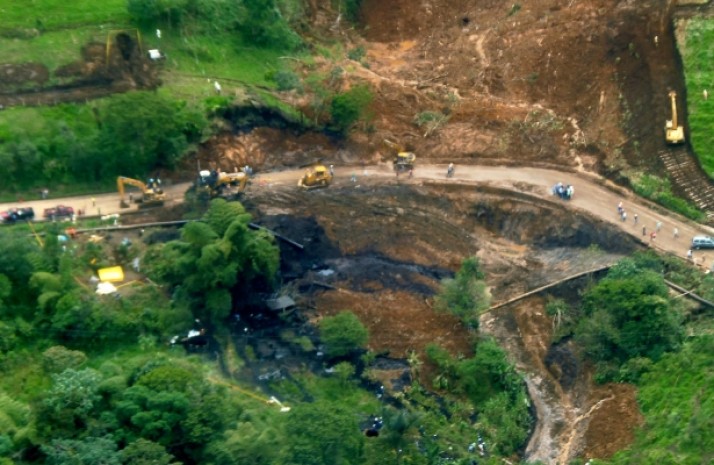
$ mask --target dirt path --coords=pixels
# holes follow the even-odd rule
[[[563,203],[565,208],[573,209],[577,214],[591,215],[616,225],[624,232],[640,239],[658,249],[685,258],[692,237],[701,234],[714,234],[714,229],[690,221],[672,213],[663,213],[649,202],[629,193],[622,195],[602,186],[603,179],[593,175],[577,174],[537,168],[517,168],[471,165],[467,166],[457,166],[455,176],[449,181],[458,183],[475,184],[485,183],[518,191],[544,198],[551,198],[550,188],[559,181],[575,187],[574,199]],[[407,179],[405,174],[398,180],[388,165],[362,167],[344,167],[336,169],[336,185],[349,185],[352,173],[356,174],[358,184],[366,172],[370,182],[377,182],[417,184],[434,180],[445,181],[446,167],[441,165],[419,165],[412,179]],[[118,193],[108,193],[99,195],[43,200],[27,201],[22,204],[34,207],[37,215],[41,217],[43,209],[60,204],[68,205],[85,210],[88,215],[122,213],[130,210],[119,208]],[[298,169],[260,174],[254,179],[251,189],[285,188],[295,186],[303,171]],[[190,183],[181,183],[166,187],[170,203],[181,203]],[[695,260],[703,260],[707,267],[711,265],[714,258],[714,251],[694,251]],[[617,204],[622,201],[628,216],[626,222],[622,222],[617,213]],[[655,240],[651,241],[649,234],[656,228],[657,222],[662,225]],[[16,202],[0,204],[0,211],[20,205]],[[674,227],[678,229],[680,238],[674,238]],[[634,214],[638,214],[638,224],[634,223]],[[646,228],[646,236],[642,235],[642,228]],[[92,206],[92,196],[96,200]]]

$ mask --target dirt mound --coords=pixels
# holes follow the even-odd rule
[[[127,33],[117,33],[109,43],[93,42],[82,46],[82,60],[64,65],[50,73],[60,83],[49,87],[42,87],[49,80],[50,72],[43,66],[30,63],[18,65],[0,65],[0,106],[29,105],[51,105],[64,102],[83,101],[133,89],[155,89],[160,83],[157,66],[143,54],[136,38]]]
[[[37,63],[26,63],[22,64],[0,64],[0,90],[28,84],[41,85],[47,82],[49,78],[49,71],[44,65]]]
[[[514,160],[524,164],[548,163],[613,173],[630,165],[659,165],[656,149],[662,146],[661,128],[666,112],[666,92],[670,87],[682,91],[684,82],[674,64],[677,60],[670,26],[671,6],[664,0],[631,3],[614,0],[537,0],[519,4],[496,1],[469,2],[464,0],[389,1],[364,0],[361,32],[367,43],[369,70],[359,73],[377,87],[375,136],[371,138],[375,151],[381,138],[390,136],[413,147],[421,157],[475,162]],[[439,128],[429,133],[415,123],[423,112],[440,113],[444,118]],[[658,47],[652,39],[658,34]]]
[[[594,388],[591,394],[591,399],[611,399],[601,404],[591,415],[587,431],[585,435],[585,447],[582,453],[582,457],[607,459],[611,457],[614,453],[627,447],[634,441],[634,432],[643,422],[642,416],[639,412],[636,396],[636,390],[633,385],[623,384],[609,384]]]

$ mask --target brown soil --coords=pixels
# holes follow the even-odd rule
[[[143,54],[135,38],[127,33],[119,33],[114,36],[108,51],[106,43],[96,42],[86,44],[82,49],[82,59],[74,63],[67,64],[55,70],[49,70],[42,65],[30,63],[18,64],[0,64],[0,108],[18,105],[52,105],[65,102],[84,101],[134,89],[155,89],[160,83],[157,66]],[[51,77],[57,83],[50,86],[45,85]]]
[[[317,60],[299,71],[305,75],[341,66],[348,71],[340,89],[362,80],[371,84],[375,95],[371,127],[340,143],[321,134],[266,127],[250,131],[231,120],[224,134],[210,141],[201,151],[201,163],[229,170],[247,164],[259,168],[292,167],[324,159],[339,166],[371,163],[392,158],[382,141],[387,138],[417,153],[418,160],[480,164],[548,166],[561,170],[597,171],[616,179],[627,167],[661,167],[662,125],[669,110],[666,92],[672,88],[685,95],[670,19],[673,1],[661,0],[532,0],[516,3],[499,0],[364,0],[360,28],[352,32],[336,23],[337,14],[326,0],[310,0],[311,17],[320,32],[366,48],[368,68],[345,58],[337,63]],[[370,347],[400,358],[413,349],[420,354],[427,343],[440,342],[456,353],[470,351],[469,333],[450,316],[434,313],[429,302],[439,278],[456,269],[463,256],[477,255],[482,261],[495,300],[500,300],[541,284],[610,261],[635,247],[609,226],[540,199],[495,188],[440,185],[378,187],[362,179],[359,189],[337,184],[326,191],[299,192],[294,188],[257,190],[246,200],[260,222],[308,245],[301,263],[290,270],[304,286],[314,285],[316,269],[337,270],[334,279],[319,278],[337,290],[315,291],[311,297],[318,318],[345,309],[354,310],[371,331]],[[572,344],[551,347],[552,320],[544,313],[543,300],[535,298],[485,316],[481,327],[500,341],[526,375],[528,386],[539,414],[539,426],[527,451],[527,459],[563,464],[576,457],[605,458],[629,443],[640,420],[633,387],[617,385],[594,387],[588,368],[580,366]],[[80,87],[85,83],[106,90],[156,85],[147,63],[114,51],[110,76],[101,70],[98,47],[88,45],[83,62],[54,71]],[[445,115],[442,125],[432,129],[415,124],[416,115],[428,111]],[[0,105],[10,105],[32,96],[27,94],[0,95]],[[588,255],[583,249],[598,242],[604,255]],[[309,107],[309,96],[302,98],[304,108]],[[285,94],[286,102],[299,99]]]
[[[305,193],[293,188],[254,188],[246,200],[260,223],[306,245],[305,252],[296,253],[292,247],[283,245],[283,255],[306,264],[301,270],[291,266],[290,276],[297,276],[300,289],[318,289],[308,303],[314,310],[313,322],[346,309],[355,312],[370,331],[369,348],[402,359],[413,350],[425,362],[424,348],[431,342],[443,345],[454,354],[468,354],[472,351],[471,334],[453,317],[435,312],[430,302],[443,270],[455,270],[462,257],[475,254],[481,258],[494,298],[499,300],[575,272],[613,261],[623,249],[622,237],[615,234],[601,245],[606,253],[584,254],[573,240],[586,231],[597,231],[600,240],[610,235],[605,225],[583,224],[584,218],[569,215],[561,206],[531,199],[526,195],[481,187],[478,193],[466,186],[427,185],[373,186],[363,176],[360,187],[336,185],[327,190]],[[533,441],[544,441],[539,450],[533,450],[526,457],[548,463],[578,457],[602,457],[628,444],[639,421],[633,389],[616,386],[593,388],[589,371],[582,368],[572,348],[556,351],[550,349],[553,320],[544,313],[542,299],[533,299],[490,315],[482,325],[483,330],[494,335],[516,360],[520,368],[531,377],[543,379],[531,395],[542,397],[549,427]],[[418,375],[425,386],[429,386],[434,373],[427,362]],[[374,375],[386,385],[404,371],[397,370]],[[622,419],[615,427],[604,420],[616,410]],[[334,274],[320,276],[315,270],[331,270]],[[584,246],[595,239],[581,238]]]

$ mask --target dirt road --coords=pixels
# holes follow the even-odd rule
[[[534,168],[519,168],[469,165],[457,166],[455,174],[448,182],[479,185],[485,183],[518,191],[544,198],[552,198],[551,189],[557,182],[574,185],[575,192],[572,200],[563,202],[563,206],[584,215],[592,215],[616,225],[624,232],[636,237],[658,249],[680,256],[685,257],[693,236],[700,234],[714,234],[713,228],[695,223],[673,213],[665,213],[651,203],[625,191],[621,194],[615,190],[604,187],[602,178],[592,175]],[[397,178],[389,165],[363,167],[344,167],[336,169],[335,186],[347,186],[353,184],[351,178],[354,173],[358,184],[364,182],[416,184],[433,181],[447,182],[445,165],[419,165],[411,180],[404,174]],[[103,215],[126,212],[138,208],[120,209],[117,192],[100,195],[30,201],[0,204],[0,211],[21,205],[33,207],[39,220],[44,209],[61,204],[84,210],[87,215]],[[296,188],[296,180],[301,176],[302,170],[288,170],[259,174],[254,178],[250,189],[275,189]],[[189,182],[165,187],[169,205],[183,202],[183,195],[189,187]],[[694,251],[694,259],[709,268],[714,258],[714,251]],[[623,222],[617,212],[618,203],[623,202],[623,207],[627,213],[627,220]],[[650,236],[659,222],[661,227],[653,241]],[[678,228],[679,238],[674,238],[674,228]],[[638,222],[633,221],[636,213],[638,217]],[[647,235],[642,235],[644,227]]]

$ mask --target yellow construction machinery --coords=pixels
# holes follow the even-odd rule
[[[307,189],[321,188],[329,186],[332,180],[332,175],[324,165],[317,165],[306,171],[304,176],[298,181],[298,186]]]
[[[166,199],[166,196],[161,186],[161,180],[157,178],[155,179],[151,178],[147,184],[135,179],[121,176],[117,178],[117,186],[120,197],[120,208],[128,208],[129,204],[125,200],[125,186],[127,185],[136,187],[141,191],[141,195],[133,200],[138,203],[140,208],[145,208],[163,205]]]
[[[403,147],[396,143],[387,139],[384,139],[384,144],[395,151],[393,162],[394,170],[398,172],[405,171],[409,171],[413,169],[415,164],[416,156],[413,152],[407,152]]]
[[[247,174],[236,169],[234,173],[229,173],[216,170],[203,170],[199,172],[199,177],[196,183],[196,189],[198,194],[212,199],[218,197],[231,198],[235,197],[243,192],[247,186],[248,178]]]
[[[672,119],[666,121],[665,130],[665,136],[667,144],[679,144],[684,143],[685,139],[683,126],[678,124],[676,99],[677,93],[674,91],[670,91],[669,95],[671,102]]]

